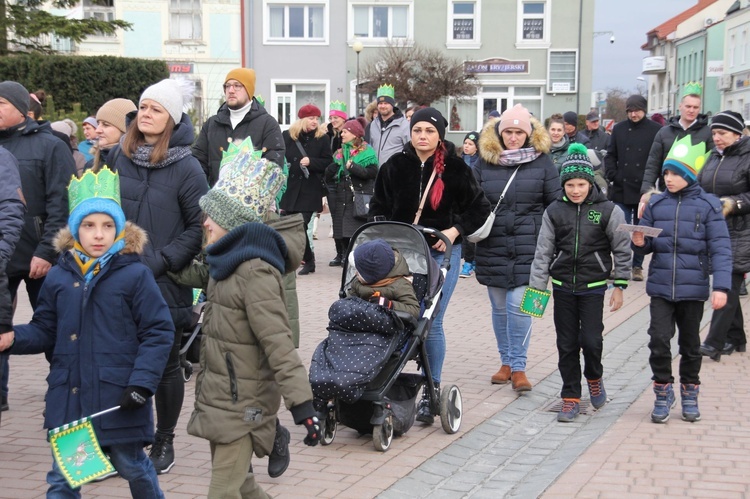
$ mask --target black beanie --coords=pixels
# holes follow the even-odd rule
[[[647,110],[647,102],[646,98],[638,94],[629,96],[626,102],[626,111],[635,111],[640,110],[646,112]]]
[[[464,142],[468,139],[474,142],[475,146],[479,145],[478,144],[479,136],[479,132],[475,131],[471,131],[465,136],[464,141]]]
[[[572,111],[567,111],[569,112],[564,113],[563,118],[564,122],[573,126],[578,126],[578,114]]]
[[[10,102],[25,118],[29,110],[30,100],[30,94],[22,85],[14,81],[4,81],[0,83],[0,96]]]
[[[745,127],[744,120],[741,114],[733,111],[726,110],[716,114],[711,119],[710,126],[711,130],[719,128],[731,131],[740,135],[742,135]]]
[[[441,142],[445,137],[445,133],[447,122],[441,113],[435,108],[428,107],[420,109],[413,114],[410,123],[410,132],[416,123],[424,121],[432,124],[437,129]]]

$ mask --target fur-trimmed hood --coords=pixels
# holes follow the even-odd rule
[[[505,149],[496,130],[496,127],[501,118],[492,118],[484,126],[481,132],[478,144],[480,157],[490,164],[498,164],[500,160],[500,155]],[[532,132],[528,143],[537,151],[547,154],[550,152],[551,144],[551,138],[541,122],[532,116],[530,120],[532,128]]]
[[[125,226],[124,232],[125,242],[125,246],[120,254],[142,254],[145,247],[148,241],[148,235],[143,229],[128,220]],[[59,231],[54,240],[54,246],[58,253],[62,253],[73,249],[75,241],[67,225]]]

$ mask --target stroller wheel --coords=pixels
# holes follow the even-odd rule
[[[388,450],[392,441],[394,432],[393,425],[392,414],[389,413],[386,417],[382,425],[377,425],[373,426],[373,443],[376,450],[379,451],[384,452]]]
[[[455,385],[449,385],[441,389],[440,402],[440,418],[442,427],[445,432],[449,434],[455,434],[459,429],[461,424],[463,411],[462,402],[462,397],[459,388]]]
[[[192,377],[193,373],[193,366],[191,362],[186,360],[182,365],[183,374],[183,378],[185,382],[189,382]]]
[[[331,404],[328,409],[326,416],[321,423],[321,436],[320,443],[325,446],[330,445],[335,439],[337,428],[337,424],[335,410],[335,406]]]

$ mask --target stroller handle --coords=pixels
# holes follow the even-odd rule
[[[453,245],[449,239],[440,231],[436,229],[419,225],[413,226],[418,230],[425,235],[431,235],[439,239],[444,243],[446,248],[444,253],[443,260],[440,265],[441,269],[445,269],[446,271],[450,269],[450,262],[452,251]]]

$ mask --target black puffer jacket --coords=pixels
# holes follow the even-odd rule
[[[492,230],[488,238],[478,243],[476,247],[476,274],[478,282],[487,286],[507,289],[528,284],[531,265],[534,258],[537,239],[541,226],[544,209],[561,196],[561,190],[559,174],[548,154],[550,149],[551,139],[541,123],[532,118],[532,133],[527,143],[542,155],[520,166],[514,179],[508,188],[503,202],[498,209]],[[504,148],[496,131],[496,125],[499,119],[492,119],[484,126],[479,139],[480,160],[475,167],[474,172],[492,207],[496,206],[502,192],[516,167],[499,165]]]
[[[611,186],[609,190],[610,199],[621,204],[635,205],[639,203],[645,168],[654,139],[657,134],[662,127],[657,123],[645,117],[637,122],[627,119],[614,125],[611,140],[604,159],[605,165],[605,175]]]
[[[253,98],[249,111],[233,130],[230,119],[230,111],[225,102],[219,109],[216,115],[209,118],[204,124],[193,148],[193,154],[199,161],[208,179],[209,185],[213,186],[218,179],[220,163],[229,139],[236,140],[243,140],[249,136],[256,149],[266,148],[263,157],[283,167],[284,155],[284,142],[278,122]]]
[[[13,330],[13,309],[8,286],[7,274],[5,270],[20,236],[24,221],[23,217],[25,209],[21,187],[21,183],[17,160],[8,152],[0,146],[0,176],[3,180],[0,184],[0,334]]]
[[[197,200],[209,190],[206,179],[198,161],[191,154],[160,168],[142,167],[134,163],[117,147],[111,150],[107,161],[119,172],[121,189],[122,207],[127,219],[135,223],[147,232],[149,239],[143,253],[144,261],[152,271],[171,312],[176,328],[189,327],[191,318],[192,288],[174,283],[166,274],[167,271],[176,272],[186,267],[201,250],[203,216]],[[168,147],[190,147],[194,138],[193,126],[188,116],[183,113],[181,122],[174,128]],[[128,120],[134,119],[137,111],[128,114]]]
[[[706,192],[711,193],[721,198],[728,197],[732,198],[736,204],[734,210],[726,216],[732,247],[733,272],[750,272],[750,137],[742,136],[740,140],[725,149],[722,156],[715,148],[698,177],[699,182]]]
[[[702,114],[697,117],[695,122],[685,131],[679,121],[679,116],[674,117],[669,120],[668,124],[661,128],[656,135],[652,144],[645,170],[641,187],[641,193],[645,193],[655,186],[660,177],[664,159],[665,159],[674,142],[690,134],[693,145],[705,141],[707,151],[714,147],[710,129],[708,125],[708,117]]]
[[[53,242],[55,235],[67,224],[68,212],[68,200],[67,187],[75,170],[75,163],[69,147],[53,135],[49,122],[39,122],[28,117],[24,123],[0,132],[0,145],[6,148],[17,160],[27,210],[24,216],[24,226],[7,269],[8,275],[29,275],[31,257],[35,256],[54,264],[57,260],[57,254]]]
[[[309,176],[306,178],[300,166],[300,161],[304,156],[291,136],[291,129],[283,132],[286,159],[289,163],[289,173],[287,183],[287,188],[280,202],[280,209],[289,212],[318,212],[322,210],[322,197],[328,193],[324,190],[323,177],[326,169],[332,161],[331,144],[325,130],[322,126],[311,132],[299,132],[298,142],[302,147],[310,161],[308,166]],[[292,125],[293,129],[299,122]]]

